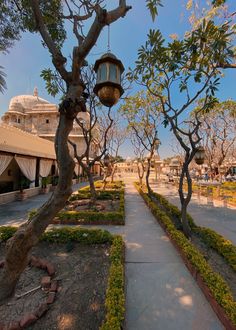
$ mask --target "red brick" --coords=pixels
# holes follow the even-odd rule
[[[36,317],[39,318],[43,316],[47,311],[49,309],[49,305],[48,307],[47,303],[42,303],[35,312]]]
[[[45,288],[43,289],[48,288],[46,289],[50,288],[51,282],[51,277],[49,276],[44,276],[43,278],[42,276],[41,283],[42,288]]]
[[[55,274],[55,270],[54,266],[50,263],[48,261],[47,266],[47,268],[46,266],[48,274],[51,276],[53,276]]]
[[[37,319],[37,317],[33,314],[32,313],[28,314],[24,315],[24,316],[20,321],[20,326],[21,328],[25,328],[34,323]]]
[[[45,259],[38,258],[40,259],[38,259],[40,263],[40,268],[45,269],[47,269],[48,261]]]
[[[21,329],[20,324],[20,322],[18,321],[12,321],[9,325],[7,329],[8,330],[20,330]]]
[[[31,266],[40,268],[41,266],[40,260],[34,256],[31,256],[30,261]]]
[[[52,304],[54,302],[56,293],[54,292],[49,292],[47,300],[47,304]]]
[[[51,284],[50,291],[55,292],[57,291],[58,285],[58,281],[54,280],[51,282]]]

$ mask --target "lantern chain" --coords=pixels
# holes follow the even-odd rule
[[[107,50],[109,54],[111,52],[110,45],[110,25],[108,25],[108,39]]]

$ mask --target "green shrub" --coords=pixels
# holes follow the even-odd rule
[[[90,229],[65,227],[64,228],[56,229],[52,229],[46,232],[42,235],[41,240],[49,242],[62,243],[67,243],[68,241],[72,241],[80,244],[84,244],[88,245],[97,244],[111,243],[113,238],[111,234],[107,231],[102,230],[98,229]]]
[[[236,271],[236,246],[233,245],[231,241],[227,240],[222,236],[214,231],[208,228],[202,227],[198,227],[194,230],[198,233],[199,233],[200,237],[205,244],[209,247],[215,250],[224,257],[228,264]]]
[[[0,242],[4,242],[6,241],[14,235],[17,230],[17,227],[5,226],[1,226],[0,229]]]
[[[47,231],[41,236],[40,240],[49,242],[64,243],[71,241],[78,242],[76,243],[89,245],[92,244],[98,244],[111,243],[113,240],[113,236],[107,231],[99,229],[90,229],[78,228],[64,227],[58,229],[54,228]],[[16,233],[18,227],[2,226],[0,229],[0,239],[2,242],[6,241]]]
[[[172,221],[166,213],[160,209],[142,189],[136,183],[136,187],[156,218],[164,227],[170,236],[180,248],[189,261],[201,276],[204,282],[205,282],[213,296],[218,303],[225,311],[225,312],[231,320],[234,325],[236,325],[236,303],[233,298],[232,293],[230,289],[224,279],[218,274],[213,271],[207,262],[204,257],[191,243],[184,235],[182,232],[176,229]]]
[[[58,218],[60,223],[63,224],[94,224],[98,223],[101,224],[111,224],[124,225],[124,213],[122,212],[104,212],[82,211],[63,211],[65,212],[60,212],[57,217]]]
[[[106,320],[100,328],[100,330],[121,330],[124,319],[125,311],[125,306],[124,283],[124,269],[123,265],[124,261],[124,242],[120,236],[116,236],[113,241],[113,243],[110,252],[111,265],[109,273],[108,287],[107,288],[105,305],[106,307]]]

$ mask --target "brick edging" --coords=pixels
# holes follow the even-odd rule
[[[45,270],[49,276],[43,276],[41,279],[41,289],[48,292],[48,294],[45,301],[38,306],[34,311],[30,312],[26,312],[21,318],[16,320],[12,320],[10,323],[6,324],[0,321],[0,330],[18,330],[25,329],[34,323],[40,318],[49,310],[50,306],[55,300],[58,287],[58,281],[53,279],[55,272],[55,268],[50,262],[45,259],[34,257],[36,256],[31,256],[29,261],[29,265],[38,268]],[[4,268],[4,259],[0,263],[0,268]]]

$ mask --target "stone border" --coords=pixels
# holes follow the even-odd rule
[[[0,330],[18,330],[25,329],[34,323],[46,313],[49,309],[51,304],[55,301],[56,295],[58,288],[58,281],[51,278],[55,275],[55,268],[50,262],[45,259],[34,257],[36,256],[31,256],[29,261],[29,265],[38,268],[45,270],[49,276],[43,276],[41,279],[41,286],[42,290],[47,291],[48,295],[45,302],[41,303],[37,309],[30,313],[26,313],[18,320],[12,320],[9,324],[5,324],[0,322]],[[4,259],[0,263],[0,268],[4,268]]]

